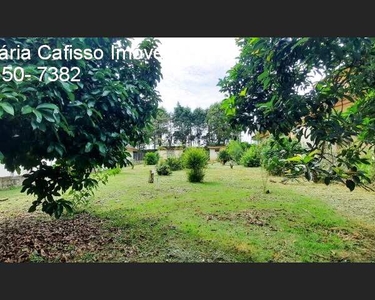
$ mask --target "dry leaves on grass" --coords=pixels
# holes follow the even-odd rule
[[[260,226],[270,226],[269,222],[271,218],[272,218],[276,215],[275,214],[271,212],[263,210],[246,210],[238,212],[234,212],[224,215],[223,213],[222,215],[218,214],[211,214],[207,215],[207,221],[213,220],[226,221],[243,221],[247,224],[255,225]]]
[[[71,262],[80,261],[83,255],[90,253],[99,253],[108,251],[108,247],[113,241],[113,237],[108,230],[104,229],[102,225],[103,221],[86,213],[82,213],[70,219],[61,219],[57,220],[51,219],[42,220],[30,215],[26,215],[15,218],[0,221],[0,262],[29,262],[32,257],[38,257],[39,261],[58,262]],[[105,259],[105,257],[100,258]]]

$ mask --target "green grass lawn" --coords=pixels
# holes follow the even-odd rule
[[[245,168],[237,165],[232,169],[228,166],[214,164],[207,167],[204,183],[188,183],[185,171],[176,171],[170,176],[156,176],[153,184],[148,183],[149,170],[154,167],[138,165],[134,169],[126,168],[118,175],[111,177],[107,185],[100,188],[85,210],[103,220],[103,234],[111,235],[111,242],[97,250],[83,252],[73,257],[72,261],[155,262],[358,262],[375,260],[375,206],[373,194],[359,189],[351,192],[345,187],[338,185],[328,186],[306,182],[281,184],[281,178],[267,177],[266,186],[270,193],[264,193],[264,173],[258,168]],[[32,200],[29,196],[19,193],[19,188],[0,192],[0,198],[10,198],[6,201],[0,202],[0,219],[23,217]],[[36,213],[36,217],[46,219],[43,215]]]

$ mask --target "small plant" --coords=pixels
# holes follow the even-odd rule
[[[170,157],[166,159],[165,163],[170,167],[171,171],[175,171],[182,170],[183,168],[183,163],[181,158],[175,157]]]
[[[36,251],[33,251],[33,252],[29,254],[29,261],[33,263],[41,263],[45,262],[44,258]]]
[[[263,143],[261,153],[261,158],[264,168],[268,171],[270,175],[277,176],[284,176],[286,171],[292,169],[293,163],[286,160],[287,159],[306,152],[298,141],[285,136],[280,138],[279,140],[276,140],[271,136],[268,140]]]
[[[241,159],[241,164],[246,167],[259,167],[261,163],[260,150],[259,146],[253,145],[250,147],[249,147],[243,155]]]
[[[106,172],[109,176],[113,176],[118,174],[121,173],[121,169],[120,167],[116,167],[116,168],[106,170]]]
[[[165,162],[163,162],[157,166],[156,171],[158,175],[163,176],[167,176],[172,174],[172,172],[170,166]]]
[[[228,151],[224,149],[224,150],[219,151],[218,157],[218,161],[219,161],[224,165],[229,161],[231,160],[231,156],[230,156]]]
[[[200,169],[194,170],[196,169],[190,169],[192,170],[188,170],[188,181],[191,182],[202,182],[204,178],[205,174],[203,170],[204,169]]]
[[[71,190],[67,193],[72,203],[72,206],[75,211],[78,208],[87,206],[90,199],[94,194],[95,190],[97,190],[99,182],[105,185],[108,181],[108,171],[99,170],[99,171],[93,173],[87,178],[85,180],[81,185],[82,185],[81,189]],[[68,211],[69,213],[73,213],[73,211]]]
[[[183,160],[184,168],[185,166],[188,170],[188,178],[189,182],[202,182],[205,175],[204,173],[204,169],[207,165],[209,159],[207,151],[201,148],[187,148],[183,155]]]
[[[155,152],[147,152],[144,157],[144,161],[146,165],[156,165],[158,163],[159,157],[157,153]]]

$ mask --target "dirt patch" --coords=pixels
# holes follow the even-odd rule
[[[270,220],[277,215],[275,212],[266,210],[246,210],[238,212],[232,212],[225,215],[221,214],[205,214],[207,221],[213,220],[224,221],[241,221],[249,225],[266,226],[270,226]]]
[[[104,228],[102,220],[87,213],[82,213],[73,218],[56,220],[52,219],[39,219],[35,216],[29,215],[25,215],[15,218],[2,220],[0,224],[0,262],[27,262],[34,261],[57,262],[73,262],[85,260],[85,256],[91,261],[111,259],[107,254],[116,247],[113,243],[115,235],[112,234],[113,230]],[[122,246],[122,255],[131,255],[136,251],[131,246]]]

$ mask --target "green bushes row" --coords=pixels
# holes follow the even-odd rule
[[[244,165],[246,167],[259,167],[261,163],[261,154],[259,145],[250,144],[245,142],[231,141],[228,145],[226,149],[220,151],[218,155],[218,160],[224,165],[229,161],[234,161],[238,164]]]
[[[170,157],[165,160],[160,160],[158,166],[157,164],[156,170],[158,175],[167,175],[165,176],[172,174],[172,171],[176,171],[181,170],[184,168],[182,158],[174,157]]]
[[[235,141],[231,141],[228,145],[226,149],[219,152],[218,159],[222,164],[224,164],[229,161],[233,161],[246,167],[258,167],[263,166],[270,175],[282,176],[288,168],[289,170],[292,163],[286,160],[288,158],[293,157],[304,152],[304,150],[299,142],[295,139],[283,136],[276,140],[271,136],[265,141],[257,145]]]

